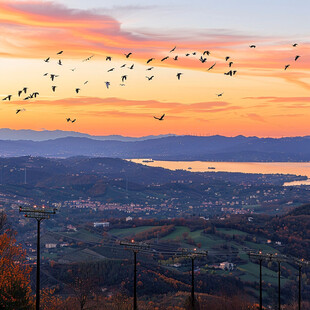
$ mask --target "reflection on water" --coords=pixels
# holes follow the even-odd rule
[[[142,164],[154,167],[161,167],[167,169],[174,170],[181,169],[190,171],[195,172],[215,172],[228,172],[252,173],[267,174],[292,174],[297,175],[306,176],[310,179],[310,162],[216,162],[194,161],[156,161],[141,159],[131,159],[131,161]],[[285,183],[284,185],[310,185],[310,180],[303,181],[298,181]]]

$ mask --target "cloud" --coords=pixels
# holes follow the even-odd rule
[[[310,102],[310,97],[285,97],[267,96],[261,96],[259,97],[245,97],[242,99],[259,100],[263,100],[267,102],[273,103],[277,103],[294,102]]]
[[[257,121],[265,123],[266,121],[263,117],[257,114],[253,113],[250,113],[246,115],[246,117],[251,119]]]

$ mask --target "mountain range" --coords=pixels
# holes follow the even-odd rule
[[[86,137],[73,136],[37,141],[24,139],[16,140],[0,140],[0,156],[4,157],[21,156],[29,155],[34,156],[65,158],[75,156],[104,157],[124,158],[128,159],[135,158],[151,158],[157,160],[185,160],[222,161],[250,161],[254,162],[258,161],[265,162],[275,161],[282,162],[302,162],[310,160],[310,136],[298,137],[272,138],[246,137],[242,136],[231,137],[219,136],[166,136],[135,138],[112,136],[100,137],[103,139],[98,141],[97,137],[87,135]],[[119,137],[127,141],[118,140]],[[61,134],[65,133],[60,131]]]

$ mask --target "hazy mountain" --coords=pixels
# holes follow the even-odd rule
[[[142,137],[126,137],[119,135],[95,136],[83,133],[72,131],[68,131],[56,130],[52,131],[46,130],[39,131],[22,129],[23,130],[15,130],[6,128],[2,128],[0,131],[0,140],[22,140],[41,141],[69,137],[80,137],[91,138],[91,139],[104,141],[105,140],[128,141],[139,141],[164,137],[173,136],[172,134],[153,136],[153,135]]]
[[[264,138],[239,136],[235,137],[213,136],[207,137],[185,136],[174,136],[168,137],[138,141],[132,141],[126,142],[113,140],[103,141],[87,138],[73,137],[69,137],[43,141],[32,141],[20,140],[16,141],[0,140],[0,156],[22,156],[27,155],[51,157],[66,157],[82,155],[84,156],[107,157],[130,158],[149,158],[165,160],[184,160],[229,161],[310,161],[310,137],[274,138]]]

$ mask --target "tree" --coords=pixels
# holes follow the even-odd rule
[[[32,309],[33,305],[33,300],[31,296],[30,277],[31,269],[29,265],[26,265],[26,253],[19,244],[16,244],[15,233],[9,230],[7,230],[0,235],[0,309]],[[0,216],[0,223],[2,229],[5,221],[5,217],[2,213]]]

